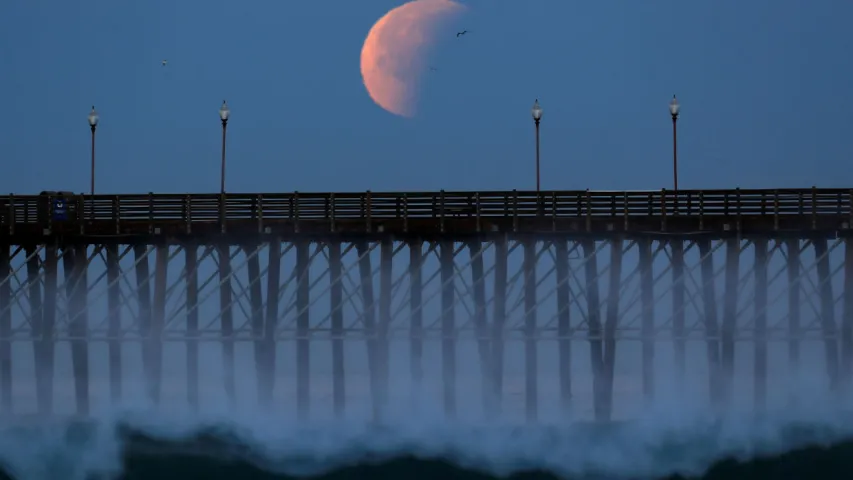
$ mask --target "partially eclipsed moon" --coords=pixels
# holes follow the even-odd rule
[[[443,20],[447,20],[464,10],[464,6],[451,0],[414,0],[391,10],[375,23],[368,33],[361,52],[361,72],[366,90],[375,103],[387,111],[405,117],[412,117],[416,112],[419,81],[425,67],[425,55],[434,42],[437,28]]]

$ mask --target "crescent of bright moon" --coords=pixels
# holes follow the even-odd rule
[[[364,84],[368,94],[375,103],[387,111],[403,117],[413,117],[416,112],[419,81],[424,65],[423,57],[427,49],[435,40],[435,29],[441,22],[449,19],[465,10],[464,6],[451,0],[414,0],[392,9],[376,22],[369,31],[361,52],[361,72]]]

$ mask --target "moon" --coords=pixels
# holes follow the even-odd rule
[[[451,0],[414,0],[390,10],[372,26],[364,42],[361,53],[361,72],[364,84],[368,94],[375,103],[387,111],[400,116],[410,118],[415,115],[417,108],[417,98],[421,78],[426,66],[425,57],[435,42],[438,28],[443,23],[464,11],[464,6]]]

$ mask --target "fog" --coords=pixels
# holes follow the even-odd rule
[[[642,399],[639,262],[636,248],[626,241],[622,268],[614,386],[614,418],[635,418],[657,403],[688,403],[699,411],[708,404],[708,367],[698,248],[686,248],[685,261],[687,351],[684,383],[677,381],[672,333],[673,311],[669,248],[653,243],[654,316],[658,339],[655,343],[655,397],[651,406]],[[829,392],[825,350],[819,327],[820,304],[813,248],[804,248],[801,258],[801,352],[798,366],[789,360],[788,285],[784,246],[777,249],[771,244],[768,272],[768,405],[780,408],[788,406],[804,393]],[[540,241],[537,265],[537,367],[539,419],[545,422],[592,417],[592,369],[585,321],[587,317],[585,263],[579,248],[570,254],[572,399],[570,413],[560,409],[558,348],[553,247]],[[408,251],[405,247],[394,258],[390,354],[390,409],[401,414],[413,408],[441,411],[442,383],[440,332],[440,285],[438,253],[425,246],[423,270],[424,384],[415,386],[410,369]],[[482,378],[473,327],[471,259],[468,249],[457,244],[454,311],[457,329],[457,417],[472,420],[484,417],[481,389]],[[321,418],[332,413],[332,377],[328,259],[312,244],[311,285],[310,418]],[[199,266],[200,327],[205,338],[199,348],[200,412],[229,410],[223,383],[223,359],[219,333],[219,281],[216,258],[209,256]],[[183,254],[173,246],[168,279],[161,408],[177,411],[187,410],[185,285],[182,278]],[[344,255],[344,322],[348,337],[345,342],[346,417],[357,418],[367,415],[370,397],[366,342],[360,331],[362,306],[355,249]],[[525,375],[522,248],[511,249],[509,256],[503,409],[505,419],[523,420]],[[276,415],[295,415],[296,384],[295,321],[295,281],[287,281],[296,264],[292,249],[283,255],[274,397]],[[754,364],[755,286],[752,247],[744,239],[740,262],[733,402],[752,405]],[[106,330],[107,320],[103,254],[90,248],[88,323],[92,338],[89,348],[92,410],[110,407]],[[257,404],[257,379],[253,355],[246,252],[232,249],[237,397],[235,407]],[[127,340],[122,345],[122,407],[147,407],[139,337],[133,255],[122,258],[122,322]],[[35,404],[35,364],[29,329],[24,270],[11,279],[16,296],[12,310],[13,328],[12,359],[14,412],[29,413]],[[64,294],[58,300],[55,394],[56,413],[73,413],[75,408],[70,350]],[[843,252],[830,242],[829,263],[835,274],[831,281],[836,302],[834,321],[839,332],[843,310],[843,278],[838,272],[843,265]],[[602,323],[606,315],[611,251],[607,245],[597,251]],[[494,287],[494,248],[484,244],[487,321],[492,322]],[[724,286],[724,245],[714,253],[718,324],[722,323]],[[379,248],[371,251],[375,300],[379,298]],[[269,256],[265,247],[258,254],[265,272]],[[13,261],[13,269],[22,266],[23,253]],[[263,299],[267,299],[267,278],[262,278]],[[156,268],[150,255],[152,283]],[[60,293],[64,290],[60,261]]]

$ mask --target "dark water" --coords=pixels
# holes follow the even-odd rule
[[[783,454],[743,462],[729,459],[718,461],[703,475],[690,477],[677,475],[662,477],[670,480],[693,478],[720,480],[745,479],[853,479],[853,442],[837,444],[829,447],[814,447],[797,449]],[[163,454],[157,455],[135,454],[130,452],[125,459],[125,479],[186,479],[190,478],[207,479],[245,479],[270,480],[304,478],[271,473],[239,459],[218,459],[210,456],[183,454]],[[440,459],[419,459],[412,456],[400,456],[392,459],[376,462],[365,461],[349,466],[341,467],[329,472],[312,478],[327,480],[407,479],[414,480],[440,479],[483,480],[502,478],[476,470],[463,468],[449,461]],[[530,470],[516,473],[504,478],[519,480],[554,480],[565,478],[546,471]],[[601,474],[583,477],[589,479],[617,479],[613,476]]]
[[[721,455],[702,466],[692,465],[693,474],[662,473],[651,476],[640,471],[655,463],[685,466],[684,459],[711,458],[714,448],[725,450],[726,436],[714,435],[714,426],[698,435],[694,432],[674,435],[644,451],[649,457],[637,463],[637,472],[631,472],[631,461],[612,452],[612,470],[606,462],[584,466],[576,457],[566,456],[567,471],[535,465],[535,460],[511,467],[511,451],[479,466],[477,462],[449,451],[445,454],[424,454],[412,443],[382,452],[365,449],[345,457],[320,453],[313,455],[303,447],[299,453],[276,459],[243,438],[239,430],[221,427],[207,427],[183,436],[148,433],[122,423],[111,428],[114,461],[110,468],[92,468],[81,474],[76,465],[91,461],[100,426],[79,422],[49,427],[8,427],[3,433],[5,441],[0,443],[0,457],[4,463],[0,479],[34,480],[43,478],[100,480],[185,479],[243,479],[263,480],[309,478],[328,480],[404,479],[409,480],[432,479],[484,480],[501,478],[546,480],[569,479],[624,480],[659,479],[853,479],[853,440],[831,433],[831,429],[804,425],[788,426],[773,433],[775,453],[745,453],[743,442],[737,447],[739,459]],[[624,427],[587,426],[582,433],[575,432],[565,448],[589,448],[579,442],[600,443],[602,448],[625,442],[643,442],[638,435],[623,435]],[[526,456],[535,459],[535,449],[558,443],[565,433],[559,429],[538,428],[535,435],[546,438]],[[519,437],[531,434],[529,429],[517,428],[499,433],[484,428],[469,438],[505,435]],[[39,450],[24,463],[18,452],[28,448]],[[542,464],[559,465],[561,456],[557,454]],[[388,434],[377,428],[374,435],[378,438]],[[503,476],[492,473],[502,463]],[[706,454],[695,456],[696,449],[705,449]],[[750,448],[759,451],[762,447],[754,442]],[[365,444],[375,437],[366,436],[361,443]],[[792,448],[780,448],[785,444],[798,444]]]

